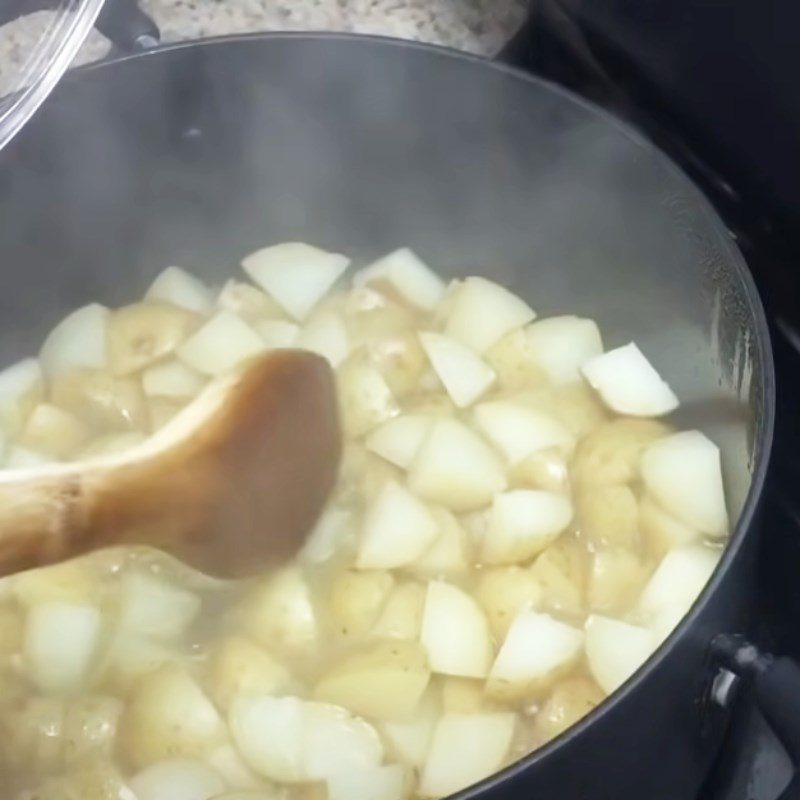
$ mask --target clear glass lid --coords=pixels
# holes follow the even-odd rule
[[[105,0],[33,0],[0,0],[0,23],[8,23],[0,27],[0,150],[19,131],[53,89],[72,61],[91,30]],[[42,11],[29,18],[12,21],[33,11]]]

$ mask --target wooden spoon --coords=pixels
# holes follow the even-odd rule
[[[294,555],[314,523],[336,478],[341,447],[333,375],[325,360],[308,352],[283,350],[267,354],[238,372],[213,382],[194,401],[147,441],[123,453],[79,462],[0,472],[0,575],[63,560],[95,549],[116,545],[150,545],[171,553],[199,570],[221,577],[243,577]]]

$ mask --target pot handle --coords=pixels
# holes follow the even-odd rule
[[[717,664],[749,682],[752,686],[755,700],[763,716],[786,751],[794,766],[794,777],[777,800],[800,800],[800,666],[791,658],[774,656],[764,653],[742,636],[723,634],[716,637],[712,643],[712,653]]]

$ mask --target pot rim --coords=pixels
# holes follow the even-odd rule
[[[487,792],[498,787],[508,779],[516,777],[579,737],[599,718],[627,700],[669,656],[675,642],[684,637],[722,581],[731,564],[736,558],[753,524],[763,493],[773,442],[775,419],[775,373],[772,347],[764,308],[752,275],[740,250],[730,236],[720,236],[720,246],[730,269],[742,286],[755,333],[755,356],[760,368],[761,381],[753,394],[753,402],[761,411],[753,437],[751,482],[741,512],[722,557],[711,578],[687,614],[647,661],[619,688],[581,720],[543,746],[479,783],[451,796],[448,800],[479,800]],[[340,43],[344,45],[392,47],[468,63],[505,74],[510,78],[538,86],[572,103],[612,127],[681,181],[699,213],[722,232],[726,225],[707,197],[682,168],[659,147],[636,129],[605,109],[558,84],[510,65],[450,47],[384,36],[338,32],[267,31],[254,33],[225,35],[160,44],[150,49],[85,65],[72,70],[61,83],[66,84],[83,76],[130,62],[200,47],[208,48],[276,41],[315,41]]]

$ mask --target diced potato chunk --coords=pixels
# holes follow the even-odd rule
[[[366,571],[346,570],[338,575],[333,581],[330,598],[330,612],[337,632],[349,637],[359,637],[367,633],[377,620],[395,584],[392,574],[384,570],[372,570]]]
[[[485,682],[477,679],[454,677],[447,677],[441,680],[442,711],[447,714],[466,714],[492,712],[503,709],[485,694]]]
[[[667,435],[670,430],[662,423],[654,420],[640,419],[618,419],[603,424],[579,442],[571,463],[571,471],[574,482],[580,486],[616,485],[630,483],[639,476],[639,460],[644,449],[651,443]]]
[[[63,319],[51,332],[46,339],[40,351],[40,362],[45,372],[49,377],[74,368],[103,368],[107,361],[107,331],[110,312],[105,306],[93,303],[76,310]]]
[[[539,692],[574,665],[582,651],[584,636],[582,631],[557,620],[549,615],[525,610],[517,616],[513,622],[491,669],[487,683],[487,693],[494,698],[506,701],[524,700]]]
[[[225,784],[219,774],[209,766],[198,760],[183,758],[164,759],[148,766],[130,779],[130,786],[138,800],[210,800],[225,790]]]
[[[397,764],[364,768],[354,771],[338,772],[327,779],[328,800],[352,800],[356,798],[360,800],[403,800],[408,796],[406,790],[407,774],[403,767]]]
[[[652,444],[642,453],[641,462],[642,476],[649,491],[658,502],[686,525],[712,536],[725,536],[728,530],[728,521],[722,477],[719,448],[700,431],[687,431],[672,435]]]
[[[366,445],[368,449],[402,469],[409,469],[433,423],[432,417],[420,414],[405,414],[389,421],[374,430],[367,436]]]
[[[355,356],[341,366],[338,382],[340,405],[345,432],[350,437],[356,437],[367,433],[379,425],[399,415],[400,409],[391,390],[379,370],[363,357]]]
[[[426,551],[410,566],[417,575],[433,578],[440,578],[462,576],[470,571],[473,559],[473,549],[470,537],[453,514],[445,509],[433,507],[432,512],[437,522],[438,528],[437,537]]]
[[[148,413],[142,387],[138,380],[130,377],[117,377],[104,370],[79,369],[63,373],[54,377],[50,383],[50,398],[54,404],[76,416],[94,430],[111,431],[146,430],[148,423]]]
[[[15,435],[21,430],[34,407],[42,401],[44,388],[42,370],[38,359],[28,358],[8,367],[0,372],[0,424],[5,432],[10,435]]]
[[[151,397],[164,397],[187,401],[195,397],[203,388],[206,384],[206,377],[176,358],[153,366],[144,371],[142,378],[142,386],[145,393]]]
[[[28,698],[18,707],[5,712],[2,722],[5,763],[30,770],[36,775],[51,774],[63,766],[65,704],[62,698],[33,696]]]
[[[214,300],[211,290],[201,281],[180,267],[170,265],[157,276],[147,291],[145,296],[147,300],[159,301],[181,307],[193,312],[203,314],[211,310]]]
[[[418,639],[420,635],[425,604],[426,594],[426,587],[413,581],[408,581],[397,586],[389,596],[383,609],[372,630],[373,635],[384,638],[414,640]]]
[[[380,729],[392,756],[400,761],[419,769],[424,765],[441,709],[436,688],[431,684],[421,699],[415,711],[413,719],[407,722],[385,722],[380,724]]]
[[[639,608],[645,619],[652,619],[670,608],[679,609],[678,618],[686,614],[702,592],[715,570],[720,558],[720,551],[700,544],[690,544],[670,551],[665,555],[642,592],[639,601]]]
[[[488,504],[496,493],[505,490],[507,483],[502,466],[496,454],[481,438],[462,423],[448,419],[439,419],[435,423],[413,462],[409,476],[409,486],[413,492],[427,500],[438,503],[454,511],[466,511],[476,509]]]
[[[588,561],[588,554],[582,544],[574,539],[565,535],[547,548],[535,561],[531,569],[534,576],[540,583],[543,593],[543,606],[551,610],[570,615],[578,615],[583,612],[585,605],[585,591],[589,566]]]
[[[490,713],[486,714],[448,714],[442,717],[436,727],[428,756],[422,773],[419,792],[423,797],[436,798],[448,796],[488,777],[503,766],[514,734],[515,715],[508,713]]]
[[[416,307],[430,311],[434,309],[445,293],[445,283],[409,248],[402,248],[383,257],[355,275],[354,285],[374,284],[380,287],[385,284],[405,301]]]
[[[513,466],[533,453],[547,448],[556,447],[571,449],[574,443],[574,438],[557,420],[532,408],[517,403],[494,401],[481,404],[475,408],[475,419],[478,426]]]
[[[267,350],[291,348],[295,346],[300,335],[300,327],[293,323],[282,320],[260,320],[253,323],[253,328],[262,338],[264,345]]]
[[[542,743],[549,741],[562,733],[580,720],[601,703],[606,696],[599,686],[587,678],[578,677],[565,679],[556,685],[536,715],[535,730]]]
[[[499,387],[508,390],[526,389],[543,384],[547,379],[547,374],[540,364],[532,347],[527,329],[519,328],[506,335],[491,347],[484,355],[486,361],[496,373]]]
[[[240,621],[244,630],[258,642],[268,649],[274,648],[291,653],[307,653],[316,647],[318,635],[318,621],[307,582],[299,568],[289,566],[261,581],[246,599],[240,610]]]
[[[126,572],[122,577],[119,596],[119,613],[117,624],[118,630],[165,640],[175,639],[181,636],[198,615],[201,607],[201,599],[195,594],[185,590],[165,580],[140,572]]]
[[[68,457],[82,445],[89,435],[88,429],[78,418],[68,412],[48,403],[40,403],[32,411],[18,439],[19,446],[37,452],[47,454],[57,459]]]
[[[391,721],[407,721],[413,718],[416,707],[427,687],[430,677],[425,651],[416,642],[395,640],[379,643],[346,658],[328,671],[317,684],[313,694],[316,699],[345,707],[358,714],[375,719]]]
[[[187,339],[177,349],[177,355],[189,366],[199,372],[211,376],[217,376],[225,374],[241,363],[258,355],[266,350],[266,346],[261,336],[241,319],[230,312],[220,311]]]
[[[391,334],[368,342],[366,346],[370,360],[380,372],[396,397],[404,397],[418,390],[429,365],[428,359],[414,330],[410,329]]]
[[[102,620],[100,611],[93,606],[59,601],[38,603],[30,608],[26,621],[23,650],[26,668],[34,683],[42,690],[48,692],[64,692],[78,689],[85,681],[96,657],[100,640]]]
[[[580,370],[589,360],[603,353],[603,345],[599,329],[593,320],[570,316],[560,316],[537,321],[530,326],[526,331],[534,356],[553,383],[560,384],[580,380],[581,374]]]
[[[187,670],[176,665],[165,665],[143,678],[136,688],[126,708],[121,722],[120,743],[126,755],[135,766],[143,767],[168,757],[203,757],[225,738],[225,725],[214,706]]]
[[[237,697],[275,694],[285,691],[292,686],[294,682],[288,670],[264,650],[245,638],[238,636],[231,636],[222,640],[217,648],[212,652],[209,663],[209,683],[211,695],[219,708],[228,709]]]
[[[610,694],[618,688],[649,658],[656,646],[657,640],[652,631],[617,620],[602,616],[591,615],[586,622],[586,654],[590,670],[594,678],[606,693]]]
[[[253,280],[264,289],[281,305],[284,310],[297,320],[304,320],[350,265],[350,258],[301,243],[285,243],[261,249],[247,256],[242,262],[243,268]]]
[[[578,490],[577,496],[578,524],[581,531],[595,546],[635,547],[639,539],[639,511],[636,497],[627,485],[605,485]]]
[[[284,315],[283,309],[270,295],[250,284],[231,279],[225,283],[217,299],[217,304],[219,308],[235,314],[251,325],[256,326],[259,322],[280,320]]]
[[[629,608],[647,580],[647,571],[641,559],[630,550],[625,548],[598,549],[593,555],[587,595],[589,607],[592,611],[607,612],[621,611]]]
[[[630,343],[593,358],[583,364],[581,371],[609,408],[621,414],[632,416],[660,416],[673,411],[678,405],[678,398],[634,343]]]
[[[493,648],[489,626],[481,608],[470,595],[452,585],[434,581],[429,584],[422,623],[421,642],[427,653],[431,670],[440,674],[479,678],[487,676],[493,655]]]
[[[695,542],[701,536],[700,532],[687,526],[674,516],[664,509],[650,496],[645,494],[640,501],[639,512],[639,523],[641,531],[651,552],[660,557],[666,554],[670,550]]]
[[[509,479],[513,488],[537,489],[552,492],[566,493],[570,489],[569,470],[566,458],[560,448],[554,447],[535,452],[513,466],[509,472]]]
[[[543,598],[543,588],[530,569],[516,566],[489,569],[483,571],[474,594],[485,612],[495,638],[500,641],[504,640],[513,621],[521,612],[540,608]]]
[[[149,302],[130,305],[112,312],[108,318],[107,339],[109,366],[113,374],[120,376],[129,375],[172,353],[198,326],[200,319],[195,313],[170,304]]]
[[[364,518],[356,564],[359,569],[390,569],[410,564],[420,557],[431,545],[439,533],[439,525],[436,518],[428,508],[410,492],[398,483],[390,481],[384,487],[367,509]]]
[[[468,407],[488,391],[496,379],[495,371],[472,350],[458,341],[437,333],[423,332],[418,335],[422,345],[436,373],[456,406],[460,408]]]
[[[495,495],[489,522],[488,529],[481,546],[481,557],[483,562],[489,564],[511,564],[527,561],[542,551],[564,531],[572,519],[572,505],[564,495],[536,490],[514,490]]]
[[[344,322],[340,315],[330,312],[320,312],[310,319],[301,330],[293,346],[314,352],[326,358],[333,368],[338,367],[348,355],[350,346]]]
[[[470,277],[457,286],[451,299],[445,327],[446,334],[460,341],[479,353],[484,353],[510,331],[528,324],[535,318],[535,314],[529,306],[514,294],[498,284],[481,277]]]

